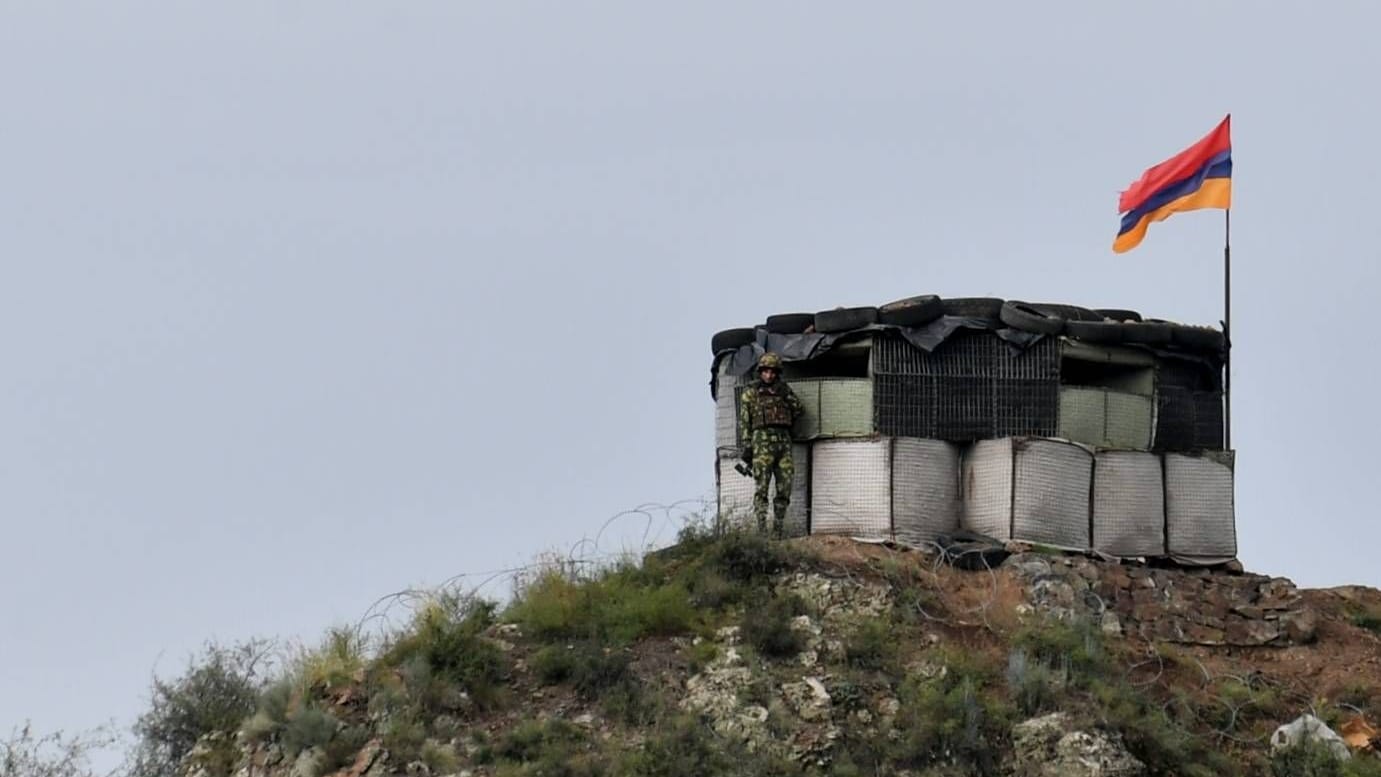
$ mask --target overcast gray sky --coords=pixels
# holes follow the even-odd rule
[[[1137,309],[1156,317],[1211,324],[1222,318],[1222,212],[1185,213],[1152,227],[1140,249],[1114,256],[1117,193],[1149,166],[1199,138],[1231,111],[1234,131],[1234,433],[1241,560],[1311,586],[1381,582],[1374,559],[1381,533],[1370,492],[1377,468],[1377,197],[1377,12],[1372,4],[1088,3],[290,3],[0,3],[0,339],[0,503],[5,521],[0,669],[0,726],[77,729],[139,713],[152,669],[174,671],[204,639],[315,636],[396,589],[514,564],[594,534],[611,515],[640,504],[707,497],[712,489],[712,404],[706,387],[711,333],[778,313],[882,302],[909,294],[984,295]]]

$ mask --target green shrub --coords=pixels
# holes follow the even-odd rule
[[[626,652],[602,648],[598,643],[585,641],[566,646],[551,645],[539,650],[532,659],[531,665],[540,682],[547,684],[569,683],[580,696],[587,700],[595,699],[606,690],[628,681],[630,677],[629,669],[630,659]]]
[[[861,621],[852,631],[845,642],[845,659],[849,666],[863,670],[881,670],[891,665],[895,652],[894,635],[886,622],[880,619],[868,618]]]
[[[742,583],[752,583],[777,574],[791,566],[793,559],[782,544],[756,532],[748,531],[735,531],[727,533],[711,546],[706,554],[709,566],[730,580]]]
[[[762,753],[748,753],[741,745],[718,739],[707,726],[695,717],[681,715],[669,717],[646,740],[640,749],[625,755],[614,767],[613,774],[619,777],[718,777],[731,775],[747,777],[770,777],[802,773],[798,767]]]
[[[589,582],[575,582],[555,574],[547,575],[537,580],[513,606],[510,616],[521,625],[527,635],[543,641],[586,640],[623,644],[648,636],[668,636],[690,632],[697,618],[685,586],[675,582],[648,586],[634,570],[621,570]]]
[[[131,777],[176,777],[181,761],[203,737],[216,734],[226,752],[208,757],[205,765],[213,772],[228,768],[238,756],[234,743],[234,735],[242,723],[254,713],[266,680],[268,644],[260,640],[227,647],[209,643],[200,655],[190,659],[186,671],[174,680],[153,679],[148,710],[140,715],[133,727],[137,739],[130,767]]]
[[[1196,722],[1197,711],[1189,704],[1165,704],[1156,702],[1118,678],[1089,681],[1089,689],[1100,716],[1100,723],[1121,734],[1129,751],[1148,766],[1152,774],[1175,774],[1187,777],[1221,777],[1240,773],[1237,764],[1220,750],[1208,746],[1186,727]],[[1186,719],[1183,723],[1172,715],[1175,710],[1182,710]]]
[[[493,624],[494,606],[490,603],[461,597],[443,596],[423,607],[416,616],[410,630],[401,635],[385,652],[380,663],[383,668],[402,668],[409,691],[428,708],[451,707],[448,691],[453,687],[462,690],[480,707],[491,707],[498,702],[500,685],[508,675],[507,659],[495,644],[483,636],[483,631]]]
[[[690,645],[685,651],[690,670],[694,672],[699,672],[719,657],[720,653],[719,646],[711,640],[704,639]]]
[[[1381,634],[1381,614],[1368,611],[1360,611],[1352,613],[1350,617],[1352,624],[1359,627],[1376,633]]]
[[[728,606],[741,603],[749,597],[750,589],[745,583],[731,580],[714,568],[707,566],[699,566],[694,574],[689,575],[688,587],[694,605],[711,610],[720,610]]]
[[[383,747],[390,753],[390,757],[400,763],[407,763],[418,759],[427,740],[426,724],[413,715],[405,713],[389,716],[383,724],[381,740]]]
[[[1106,676],[1112,673],[1112,664],[1103,644],[1103,637],[1098,628],[1088,621],[1068,622],[1051,620],[1040,620],[1022,628],[1012,638],[1013,646],[1025,652],[1032,661],[1044,664],[1059,672],[1067,674],[1075,685],[1082,685],[1084,680]]]
[[[946,672],[935,678],[910,677],[903,683],[899,696],[901,706],[897,721],[900,739],[894,748],[893,756],[904,765],[923,768],[948,759],[967,773],[992,774],[1011,723],[1012,713],[1000,696],[998,677],[992,669],[967,656],[953,654],[945,657]]]
[[[805,638],[802,633],[792,628],[792,619],[805,612],[805,604],[798,595],[775,596],[761,606],[750,606],[744,614],[741,624],[741,634],[745,642],[751,646],[760,654],[767,657],[781,658],[795,655],[805,646]]]
[[[604,764],[608,759],[597,752],[589,752],[584,732],[564,720],[553,719],[545,721],[524,721],[509,731],[490,751],[488,756],[497,763],[496,774],[502,777],[596,777],[607,773]]]
[[[1033,716],[1058,707],[1069,680],[1067,671],[1057,670],[1045,663],[1031,659],[1024,649],[1016,648],[1009,655],[1007,674],[1007,683],[1017,709],[1024,715]]]
[[[433,775],[444,775],[456,773],[460,765],[460,758],[453,745],[432,740],[426,740],[420,749],[419,760],[427,766]]]
[[[329,630],[321,645],[317,649],[301,654],[295,662],[294,671],[305,690],[319,691],[330,691],[350,685],[362,674],[366,661],[366,640],[352,629],[340,627]]]
[[[290,756],[294,756],[312,747],[323,747],[331,741],[340,727],[340,721],[328,712],[309,704],[298,709],[288,719],[281,732],[279,740],[285,752]]]

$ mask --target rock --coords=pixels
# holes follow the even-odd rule
[[[1304,608],[1280,616],[1279,623],[1290,643],[1295,644],[1308,644],[1315,641],[1317,634],[1317,617],[1313,610]]]
[[[593,727],[594,723],[594,716],[590,713],[586,712],[576,716],[571,720],[575,725],[587,728]]]
[[[1012,728],[1013,754],[1018,773],[1035,777],[1139,777],[1147,773],[1146,766],[1132,755],[1117,736],[1099,731],[1074,730],[1068,714],[1057,712],[1020,723]]]
[[[739,689],[748,686],[752,680],[752,671],[745,667],[724,664],[718,659],[700,673],[692,676],[686,683],[686,692],[680,703],[682,709],[703,714],[709,719],[713,729],[723,736],[740,740],[754,739],[758,733],[753,730],[754,724],[740,715]]]
[[[1314,742],[1324,744],[1339,760],[1348,760],[1351,756],[1351,752],[1342,737],[1327,726],[1324,722],[1310,714],[1304,714],[1290,723],[1278,727],[1271,737],[1271,745],[1273,752],[1289,748],[1304,742]]]
[[[900,701],[892,697],[886,697],[879,704],[879,714],[886,717],[893,717],[897,715],[900,709]]]
[[[717,630],[715,636],[715,640],[729,646],[740,644],[740,626],[726,626]]]
[[[947,673],[947,667],[943,664],[922,658],[908,663],[905,668],[908,673],[917,675],[926,680],[930,680],[944,677]]]
[[[826,721],[830,719],[831,698],[823,684],[818,678],[808,677],[799,682],[782,685],[783,696],[789,705],[802,720],[809,722],[817,722]]]
[[[760,724],[766,722],[769,716],[769,709],[760,705],[751,705],[744,708],[741,713],[741,717],[746,722],[756,723]]]
[[[1226,624],[1226,639],[1229,644],[1246,646],[1263,645],[1273,642],[1280,636],[1280,629],[1277,622],[1262,620],[1251,620],[1235,615],[1228,618]]]
[[[290,777],[315,777],[320,773],[320,769],[325,757],[324,751],[319,747],[314,746],[302,751],[294,761],[290,771]]]
[[[1024,578],[1034,581],[1052,575],[1052,568],[1048,561],[1038,556],[1023,556],[1010,557],[1004,566],[1012,568],[1015,573]]]
[[[494,632],[495,636],[508,640],[519,639],[523,636],[520,625],[515,623],[505,623],[495,627]]]
[[[1114,612],[1108,611],[1102,614],[1100,621],[1100,628],[1103,633],[1112,636],[1121,636],[1123,631],[1120,620]]]

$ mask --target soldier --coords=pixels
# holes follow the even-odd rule
[[[775,474],[776,488],[773,533],[780,538],[784,533],[784,522],[790,500],[794,471],[791,428],[804,409],[800,400],[781,377],[781,358],[774,353],[764,353],[757,364],[758,379],[745,387],[740,402],[739,444],[743,460],[750,464],[755,482],[754,513],[760,533],[766,530],[766,517],[769,488]]]

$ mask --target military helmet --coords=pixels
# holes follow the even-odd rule
[[[764,353],[759,359],[757,365],[758,372],[764,369],[773,369],[780,372],[782,368],[782,362],[779,356],[774,353]]]

